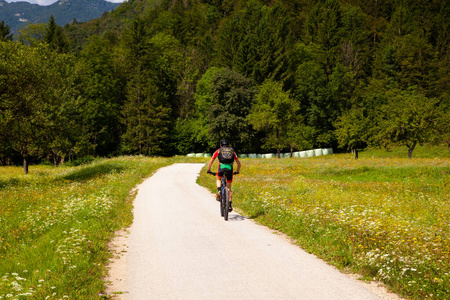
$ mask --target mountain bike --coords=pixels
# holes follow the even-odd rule
[[[221,193],[220,206],[220,211],[221,215],[224,219],[226,222],[228,219],[228,214],[230,210],[230,202],[229,191],[227,187],[227,182],[226,180],[227,178],[225,173],[223,177],[222,175],[221,183],[221,187],[220,189]],[[215,176],[218,174],[215,172],[208,172],[208,174]],[[238,172],[234,172],[233,174],[239,174]]]

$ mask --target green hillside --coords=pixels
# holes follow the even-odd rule
[[[332,148],[338,152],[353,149],[402,147],[413,158],[415,146],[425,144],[449,145],[450,100],[449,43],[450,6],[439,0],[416,1],[308,0],[222,0],[163,0],[159,1],[131,0],[97,19],[60,28],[54,24],[35,33],[30,28],[17,37],[22,43],[0,43],[0,74],[14,74],[1,79],[0,161],[4,163],[46,160],[56,164],[87,156],[112,156],[122,154],[169,155],[211,151],[222,137],[227,137],[239,153],[285,152],[316,148]],[[33,57],[32,62],[22,57]],[[17,110],[18,105],[27,109]]]
[[[11,32],[16,33],[23,27],[28,24],[39,23],[47,23],[51,15],[54,15],[56,22],[61,26],[62,26],[71,22],[75,19],[79,22],[84,22],[98,18],[104,13],[112,10],[119,6],[119,4],[100,0],[60,0],[48,6],[42,6],[35,4],[31,4],[27,2],[15,2],[9,3],[3,0],[0,0],[0,21],[2,20],[10,26]]]

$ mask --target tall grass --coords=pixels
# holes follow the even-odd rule
[[[359,272],[367,279],[383,280],[395,291],[414,299],[450,299],[450,160],[446,158],[430,158],[412,159],[369,155],[354,161],[350,155],[343,154],[304,159],[294,158],[264,160],[242,159],[242,174],[237,176],[233,185],[233,205],[248,216],[263,224],[286,233],[304,248],[341,268]],[[214,191],[214,183],[202,173],[199,182]]]
[[[104,286],[105,265],[109,255],[107,244],[115,230],[130,224],[132,220],[132,197],[130,190],[138,183],[160,167],[170,164],[173,160],[157,158],[132,157],[119,157],[121,158],[96,160],[91,164],[75,167],[31,166],[29,175],[22,175],[23,170],[18,167],[0,167],[0,278],[0,299],[99,299]]]

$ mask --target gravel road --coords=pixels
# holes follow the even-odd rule
[[[350,278],[294,245],[283,237],[234,212],[230,214],[229,221],[225,221],[220,216],[218,203],[210,192],[196,184],[196,178],[204,164],[175,164],[161,169],[138,187],[138,192],[134,205],[134,223],[118,242],[119,257],[110,267],[110,282],[109,292],[121,292],[116,297],[124,300],[153,299],[259,299],[327,299],[381,299],[377,294],[368,290],[359,282]]]

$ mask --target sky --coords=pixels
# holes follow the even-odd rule
[[[42,6],[45,6],[50,5],[58,1],[59,0],[7,0],[5,1],[9,3],[14,2],[28,2],[32,4],[38,4]],[[105,0],[107,1],[115,3],[120,3],[125,1],[123,0]]]

